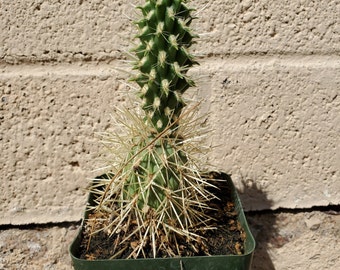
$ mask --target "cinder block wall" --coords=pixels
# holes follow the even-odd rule
[[[192,69],[191,73],[199,85],[192,92],[196,100],[203,99],[202,112],[210,112],[207,122],[214,131],[211,144],[217,145],[209,155],[210,162],[219,169],[231,174],[242,194],[245,209],[288,208],[301,208],[340,203],[340,181],[339,177],[340,157],[340,33],[340,3],[336,0],[306,1],[236,0],[192,0],[199,17],[193,25],[201,37],[193,49],[201,65]],[[110,128],[110,115],[114,105],[124,106],[125,93],[131,89],[125,84],[128,75],[120,70],[127,69],[124,52],[131,48],[134,32],[130,22],[135,16],[133,5],[138,1],[104,0],[68,0],[64,1],[40,0],[0,0],[0,121],[1,215],[0,224],[19,224],[70,221],[80,220],[86,198],[87,180],[97,174],[93,171],[100,163],[100,146],[94,133]]]

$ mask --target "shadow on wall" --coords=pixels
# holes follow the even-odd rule
[[[280,243],[279,239],[280,237],[275,225],[276,225],[276,214],[269,210],[269,211],[263,210],[265,211],[251,211],[245,212],[246,217],[248,221],[250,228],[255,238],[256,242],[256,247],[253,259],[252,268],[254,270],[276,270],[269,254],[270,250],[269,251],[270,247],[279,247]],[[244,189],[242,193],[242,197],[248,197],[252,198],[247,201],[255,204],[249,206],[243,205],[246,209],[252,209],[256,205],[256,209],[270,209],[273,203],[268,199],[266,194],[262,191],[254,184],[250,186],[243,181],[242,182],[243,186],[244,184]]]

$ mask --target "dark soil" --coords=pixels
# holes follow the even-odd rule
[[[218,211],[212,211],[208,214],[213,217],[212,226],[216,227],[216,230],[207,231],[203,234],[201,243],[189,244],[183,239],[177,239],[181,250],[181,256],[194,256],[215,255],[239,255],[244,253],[244,243],[246,235],[237,218],[238,214],[235,209],[235,205],[232,199],[232,192],[229,184],[230,178],[228,175],[220,173],[210,173],[209,177],[214,185],[218,187],[218,190],[214,189],[213,192],[220,199],[211,201],[209,205]],[[114,237],[108,238],[106,233],[101,232],[89,237],[90,225],[85,221],[84,226],[85,230],[82,231],[82,238],[80,254],[80,258],[89,260],[102,259],[110,259],[113,255],[112,248],[116,240]],[[126,258],[129,253],[129,246],[126,251],[122,253],[120,258]],[[167,257],[167,254],[160,252],[156,257]],[[152,258],[151,250],[150,252],[150,258]],[[215,181],[217,180],[227,180],[225,181]]]

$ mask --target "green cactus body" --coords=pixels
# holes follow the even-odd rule
[[[176,237],[185,238],[187,242],[199,241],[199,236],[195,233],[202,227],[207,226],[209,220],[204,211],[207,207],[207,201],[215,196],[206,190],[207,183],[200,175],[196,164],[200,162],[193,158],[200,145],[193,145],[192,141],[196,140],[194,132],[196,121],[185,120],[182,113],[185,103],[182,98],[182,94],[195,83],[186,76],[187,70],[196,63],[188,51],[195,37],[189,28],[192,18],[192,10],[186,6],[184,0],[147,0],[143,6],[137,8],[142,12],[142,19],[135,22],[139,29],[138,39],[140,44],[134,51],[138,59],[133,68],[139,71],[134,80],[140,87],[139,94],[142,100],[142,107],[145,113],[142,117],[126,112],[134,122],[123,125],[128,128],[127,137],[122,137],[118,134],[117,144],[112,147],[113,151],[117,148],[124,146],[121,152],[116,154],[121,158],[114,162],[114,176],[107,186],[104,193],[97,189],[97,193],[102,195],[97,209],[98,213],[109,213],[111,222],[108,231],[120,238],[118,231],[135,226],[134,220],[139,225],[137,229],[133,229],[134,233],[127,236],[138,240],[138,246],[132,251],[130,257],[147,256],[146,251],[152,249],[154,258],[158,253],[158,249],[162,246],[168,256],[180,255]],[[123,235],[119,241],[123,243],[128,241]],[[117,253],[125,247],[117,245]]]
[[[130,162],[126,169],[129,170],[129,177],[125,184],[125,191],[124,198],[130,200],[138,195],[137,206],[141,211],[146,207],[150,207],[157,211],[166,213],[165,218],[170,218],[174,215],[183,215],[178,211],[172,214],[174,209],[170,210],[167,200],[170,200],[175,206],[179,201],[175,198],[180,198],[183,189],[180,177],[178,175],[180,167],[184,167],[186,163],[186,158],[181,151],[175,151],[176,147],[175,140],[163,139],[159,139],[155,141],[151,136],[147,141],[141,140],[133,149],[129,158]],[[169,210],[163,211],[167,208]]]
[[[143,18],[136,22],[140,32],[138,36],[141,44],[134,50],[139,60],[136,62],[134,68],[140,72],[134,79],[141,88],[140,94],[143,104],[143,108],[148,115],[154,128],[159,132],[165,129],[178,118],[185,104],[181,96],[188,88],[194,84],[186,75],[187,69],[196,63],[188,52],[188,48],[192,45],[195,35],[191,33],[189,26],[193,18],[191,15],[191,9],[187,8],[183,0],[148,0],[144,6],[139,7],[143,14]]]
[[[179,196],[178,191],[183,183],[180,175],[186,163],[185,156],[177,146],[178,141],[172,133],[157,140],[146,147],[149,142],[171,125],[171,130],[176,130],[177,123],[175,123],[185,105],[181,95],[194,83],[186,75],[187,69],[196,63],[187,51],[193,42],[195,35],[191,33],[189,26],[192,20],[191,9],[187,8],[183,0],[147,0],[144,6],[138,7],[142,13],[142,19],[135,22],[139,29],[138,38],[141,44],[134,50],[138,60],[133,67],[140,72],[135,79],[140,87],[140,96],[142,100],[142,107],[146,114],[146,125],[150,131],[149,139],[142,138],[141,142],[137,144],[132,152],[134,167],[134,172],[127,181],[125,196],[131,199],[138,193],[138,207],[144,210],[146,205],[156,210],[161,206],[166,207],[165,201]],[[145,147],[147,148],[140,152]]]

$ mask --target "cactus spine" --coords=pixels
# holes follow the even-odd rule
[[[95,210],[98,216],[111,216],[104,226],[109,235],[115,235],[118,243],[115,248],[117,253],[125,248],[129,250],[129,257],[181,256],[178,240],[180,238],[187,242],[200,241],[199,232],[208,228],[209,218],[205,213],[207,201],[215,197],[205,189],[209,183],[201,177],[197,167],[197,162],[192,156],[199,146],[194,144],[196,138],[191,137],[195,122],[186,120],[187,124],[183,126],[180,121],[185,122],[182,111],[185,105],[181,95],[195,83],[186,76],[187,70],[196,63],[188,50],[196,37],[189,28],[192,19],[192,9],[187,7],[184,0],[147,0],[143,6],[138,7],[142,14],[142,18],[135,22],[139,30],[138,38],[141,44],[134,49],[137,59],[134,68],[138,73],[133,79],[140,87],[139,95],[142,100],[142,105],[145,115],[140,118],[130,112],[125,112],[133,122],[128,129],[128,137],[116,134],[116,139],[108,138],[112,145],[110,147],[120,158],[113,167],[114,176],[104,182],[105,190],[95,189],[95,193],[100,195]],[[133,238],[137,244],[131,248],[123,245]]]

